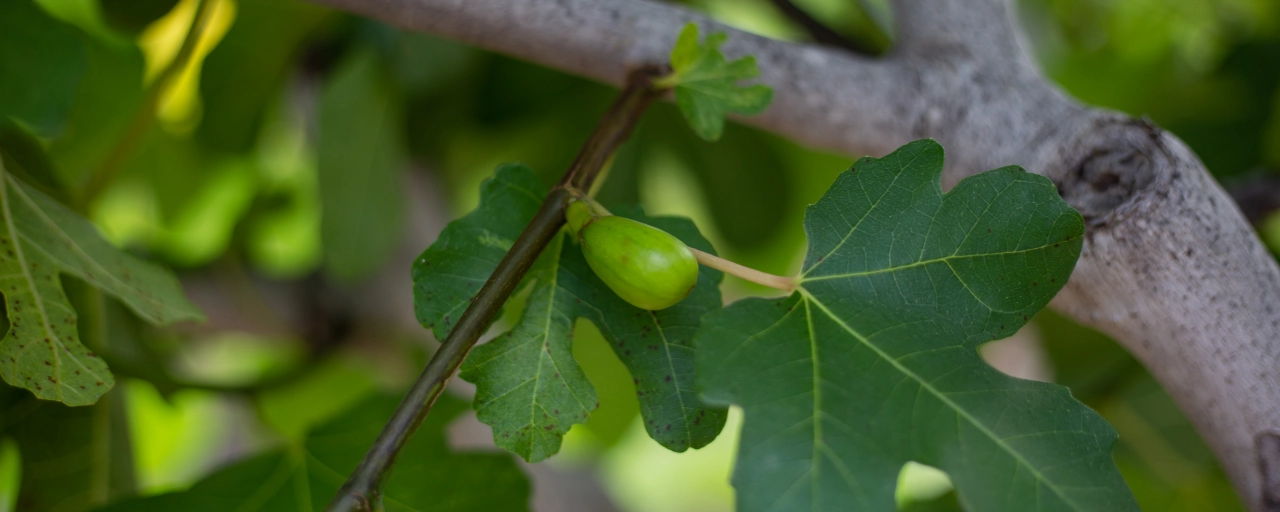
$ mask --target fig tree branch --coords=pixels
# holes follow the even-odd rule
[[[393,465],[397,454],[424,419],[479,338],[483,334],[539,255],[565,223],[564,208],[573,190],[589,189],[610,157],[627,138],[649,104],[661,94],[650,85],[650,79],[661,72],[650,67],[644,67],[631,73],[621,94],[599,123],[562,179],[544,200],[539,210],[471,302],[411,388],[375,442],[326,510],[336,512],[377,510],[378,490],[382,477]]]

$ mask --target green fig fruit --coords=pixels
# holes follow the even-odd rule
[[[687,296],[697,282],[698,264],[693,254],[683,242],[667,232],[631,219],[609,215],[599,216],[583,201],[574,200],[566,207],[566,216],[571,232],[577,237],[586,260],[598,277],[621,298],[640,309],[661,310],[676,304]]]

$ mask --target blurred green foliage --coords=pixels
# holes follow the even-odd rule
[[[501,162],[524,161],[550,183],[565,169],[615,93],[612,88],[463,45],[403,31],[297,0],[221,0],[235,5],[231,24],[202,62],[192,91],[201,103],[190,127],[155,122],[89,215],[111,242],[180,269],[188,279],[211,277],[238,291],[236,297],[260,314],[270,301],[242,294],[249,279],[305,290],[326,273],[351,284],[370,283],[406,240],[401,193],[407,176],[427,177],[442,202],[428,205],[436,216],[454,217],[476,206],[480,182]],[[1187,142],[1226,184],[1244,175],[1280,172],[1280,3],[1267,0],[1020,0],[1021,18],[1040,64],[1066,91],[1086,102],[1149,117]],[[5,509],[5,481],[21,471],[25,495],[44,500],[45,469],[73,480],[59,482],[72,511],[85,486],[95,485],[94,503],[131,490],[133,467],[109,468],[134,454],[142,494],[183,487],[201,476],[197,471],[165,481],[150,477],[174,462],[157,455],[166,442],[208,443],[184,462],[203,471],[223,458],[303,439],[306,432],[378,390],[400,386],[423,359],[422,343],[398,343],[423,335],[381,326],[377,344],[339,333],[344,364],[305,355],[286,360],[309,369],[302,378],[244,399],[207,392],[202,399],[174,398],[190,378],[176,361],[213,336],[185,331],[154,332],[110,300],[105,307],[115,369],[151,383],[157,390],[109,395],[112,406],[134,411],[101,416],[133,428],[135,446],[89,470],[67,462],[43,463],[84,442],[84,429],[45,429],[40,422],[61,415],[102,415],[106,405],[71,410],[48,404],[27,405],[20,417],[11,404],[32,402],[28,392],[0,388],[0,476],[0,511]],[[0,157],[19,178],[58,199],[79,188],[116,146],[144,98],[149,62],[137,38],[187,0],[0,0]],[[730,123],[717,144],[695,139],[672,104],[656,104],[616,159],[599,197],[609,206],[642,203],[650,215],[690,215],[722,255],[780,275],[797,270],[804,245],[802,213],[854,159],[816,152],[764,132]],[[1144,510],[1240,510],[1240,504],[1193,428],[1137,361],[1106,337],[1047,312],[1036,319],[1057,380],[1106,417],[1121,434],[1115,457]],[[729,493],[704,481],[727,478],[731,449],[714,448],[679,456],[663,452],[639,427],[633,387],[597,332],[579,325],[573,355],[602,396],[602,406],[583,427],[607,486],[629,510],[669,510],[673,499],[709,510],[727,506]],[[795,0],[796,4],[838,31],[877,49],[890,46],[893,22],[885,0]],[[741,28],[784,39],[803,40],[806,35],[765,0],[691,0],[680,2]],[[244,372],[271,373],[281,336],[243,334],[239,340],[268,348],[242,356]],[[361,90],[349,98],[332,99],[355,63],[364,67]],[[318,327],[308,324],[283,335],[310,355]],[[340,111],[351,100],[377,106],[383,118],[355,119]],[[351,211],[362,192],[391,198],[375,212]],[[729,300],[763,290],[730,277],[723,288]],[[913,510],[955,510],[954,493],[911,506]],[[1262,229],[1273,247],[1280,247],[1280,215],[1273,214]],[[195,431],[202,418],[220,418],[228,435]],[[369,138],[360,148],[341,147],[351,140],[334,132]],[[339,182],[325,176],[334,164],[350,170]],[[739,424],[733,419],[719,442],[732,443]],[[182,431],[176,438],[135,434]],[[673,482],[688,484],[658,498]],[[17,445],[22,467],[9,463]],[[196,364],[221,368],[212,356]],[[408,279],[407,267],[388,271]]]
[[[348,413],[311,429],[303,442],[245,459],[222,469],[185,491],[122,501],[98,510],[102,512],[169,512],[173,511],[216,512],[231,510],[317,510],[333,496],[386,422],[400,400],[398,396],[378,395],[358,404]],[[449,449],[444,435],[447,423],[467,408],[466,404],[446,395],[401,452],[397,471],[390,474],[383,485],[380,498],[388,511],[404,512],[437,508],[460,512],[527,511],[529,484],[512,459],[504,454],[454,453]]]
[[[1280,4],[1266,0],[1142,0],[1114,1],[1022,0],[1021,5],[1028,34],[1047,72],[1073,95],[1090,104],[1118,109],[1136,115],[1146,115],[1187,142],[1216,176],[1225,180],[1244,173],[1280,169],[1280,38]]]
[[[85,70],[85,42],[78,30],[54,19],[33,3],[20,0],[7,0],[0,3],[0,111],[10,119],[23,123],[44,136],[56,136],[62,129],[80,78]]]
[[[401,177],[402,165],[401,158],[397,102],[375,55],[366,49],[356,48],[342,61],[325,87],[319,100],[319,130],[317,146],[318,174],[322,206],[322,238],[328,274],[343,281],[356,281],[381,268],[392,251],[397,247],[405,221]]]

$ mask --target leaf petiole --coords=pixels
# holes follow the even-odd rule
[[[790,293],[796,289],[795,279],[771,274],[750,268],[726,259],[690,247],[689,250],[693,253],[699,264],[715,269],[751,282]]]

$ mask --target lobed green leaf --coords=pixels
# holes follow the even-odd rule
[[[494,427],[495,443],[533,462],[557,453],[563,435],[576,423],[583,423],[598,406],[596,392],[570,353],[574,321],[581,317],[593,322],[631,373],[649,436],[674,452],[703,446],[714,439],[724,425],[726,409],[707,407],[698,400],[694,386],[694,350],[691,342],[702,314],[720,307],[719,283],[722,273],[701,268],[697,284],[685,301],[656,313],[639,309],[620,299],[593,273],[571,238],[561,234],[548,246],[525,280],[532,288],[522,316],[512,330],[473,350],[462,367],[461,377],[478,385],[474,404],[480,420]],[[504,165],[483,185],[478,209],[450,224],[414,264],[415,306],[419,320],[442,340],[541,204],[546,190],[531,169],[521,165]],[[693,247],[710,252],[711,248],[688,219],[646,217],[638,210],[616,212],[663,229]]]
[[[58,274],[65,273],[120,299],[143,320],[162,325],[180,320],[203,320],[203,314],[186,299],[176,278],[169,271],[120,251],[101,238],[94,226],[59,203],[14,178],[0,166],[0,262],[0,293],[4,294],[10,327],[0,344],[0,375],[10,384],[30,390],[39,398],[75,405],[90,405],[113,386],[115,380],[104,362],[82,344],[77,331],[76,314],[63,291]]]
[[[865,158],[841,175],[819,202],[807,209],[805,224],[810,243],[798,291],[783,299],[747,299],[707,316],[697,337],[699,384],[709,402],[742,405],[746,416],[734,480],[740,510],[893,510],[896,479],[902,464],[914,460],[948,472],[962,504],[971,511],[1135,511],[1137,506],[1109,455],[1117,434],[1100,416],[1072,398],[1065,387],[1011,378],[988,366],[977,354],[979,344],[1012,334],[1047,303],[1068,279],[1082,246],[1083,222],[1047,179],[1010,166],[967,178],[945,195],[940,187],[944,151],[935,141],[916,141],[881,159]]]

